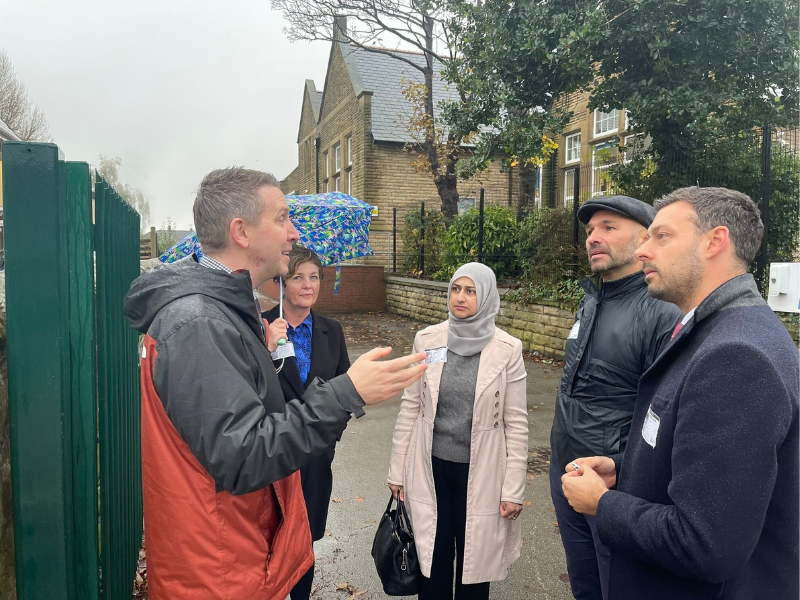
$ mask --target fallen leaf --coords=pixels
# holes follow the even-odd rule
[[[341,498],[333,498],[332,497],[331,502],[336,503],[342,503],[343,501],[343,499]]]
[[[360,497],[356,497],[356,502],[364,502],[364,498],[359,496]]]
[[[523,501],[523,505],[528,506],[532,506],[532,501],[524,500]]]

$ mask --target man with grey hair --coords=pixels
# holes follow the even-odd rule
[[[314,380],[301,400],[285,399],[266,344],[265,329],[252,291],[272,278],[286,274],[292,244],[299,237],[289,217],[289,207],[273,175],[240,168],[215,170],[202,181],[194,205],[195,226],[204,255],[199,264],[191,257],[145,274],[135,281],[126,297],[125,310],[130,323],[145,335],[142,357],[142,440],[143,484],[150,598],[284,598],[314,562],[311,538],[298,470],[339,438],[352,415],[363,416],[363,406],[391,398],[422,376],[424,353],[380,362],[392,349],[376,348],[355,361],[346,374],[328,381]]]
[[[764,302],[748,269],[760,247],[764,229],[756,205],[745,195],[725,188],[680,188],[655,204],[659,211],[650,227],[648,240],[637,250],[651,295],[677,304],[685,316],[675,329],[672,342],[642,377],[629,442],[623,456],[582,458],[562,478],[564,494],[576,511],[596,516],[599,536],[611,549],[609,599],[745,599],[796,600],[799,595],[800,461],[798,457],[798,397],[800,393],[798,350],[782,322]]]

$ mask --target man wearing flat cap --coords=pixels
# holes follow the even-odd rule
[[[644,241],[655,214],[653,207],[639,200],[625,196],[603,196],[590,199],[579,208],[577,215],[587,232],[586,246],[592,275],[580,282],[586,293],[566,342],[564,371],[558,392],[551,441],[552,454],[550,474],[551,493],[566,557],[573,596],[579,600],[601,600],[606,596],[609,552],[597,537],[595,517],[577,513],[563,495],[561,477],[577,457],[621,454],[626,445],[637,395],[638,381],[669,341],[673,328],[682,316],[675,305],[655,299],[648,294],[642,264],[633,253]]]

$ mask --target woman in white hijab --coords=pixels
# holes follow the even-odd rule
[[[417,332],[414,350],[427,352],[429,367],[422,379],[405,390],[394,433],[388,483],[393,493],[405,501],[412,522],[422,576],[419,596],[420,600],[452,600],[455,575],[455,600],[489,600],[489,582],[504,579],[511,564],[519,557],[521,546],[521,525],[518,518],[522,508],[526,476],[528,437],[525,373],[521,342],[495,326],[494,320],[500,305],[494,272],[480,263],[466,263],[455,272],[448,288],[449,320]]]

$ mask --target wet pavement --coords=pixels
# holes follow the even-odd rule
[[[312,597],[318,600],[368,600],[386,598],[376,574],[370,551],[377,524],[389,498],[389,491],[385,484],[391,447],[392,434],[400,400],[396,398],[380,405],[366,408],[366,416],[351,422],[338,445],[333,465],[334,479],[326,536],[315,544],[317,559],[316,574]],[[529,441],[529,472],[522,515],[523,535],[522,557],[512,566],[505,581],[491,584],[491,600],[566,600],[571,599],[564,556],[550,498],[547,471],[549,460],[549,433],[553,415],[556,389],[561,375],[561,368],[535,357],[527,357],[526,362],[530,434]],[[343,324],[351,360],[377,345],[392,345],[394,356],[410,351],[414,335],[424,324],[386,313],[333,315]]]

